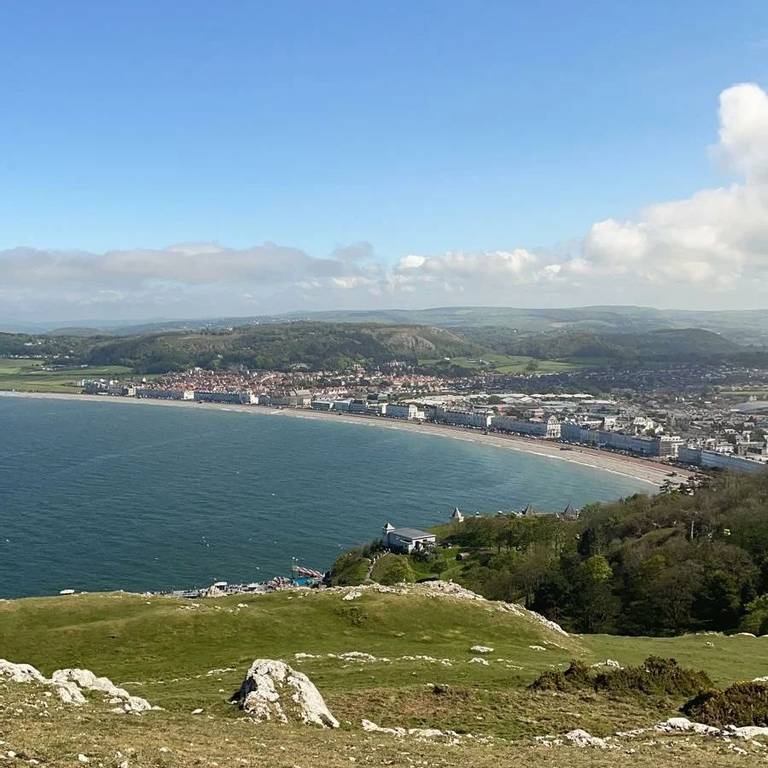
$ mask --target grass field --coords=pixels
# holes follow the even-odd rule
[[[460,368],[472,373],[483,371],[492,371],[508,374],[535,373],[557,373],[580,368],[578,364],[567,361],[557,360],[538,359],[526,356],[513,356],[497,354],[488,354],[479,358],[459,357],[454,357],[449,360],[439,359],[427,359],[419,360],[419,364],[437,369]]]
[[[0,390],[10,390],[40,392],[78,393],[81,388],[75,383],[82,378],[107,378],[118,377],[130,372],[130,369],[120,366],[80,367],[63,370],[48,371],[43,369],[43,362],[37,359],[25,358],[14,359],[0,358]]]
[[[579,657],[590,664],[610,657],[628,665],[653,654],[676,657],[681,664],[706,669],[719,685],[768,672],[768,638],[703,634],[669,639],[563,636],[530,617],[502,610],[486,602],[431,596],[418,591],[403,595],[367,591],[355,600],[342,600],[342,593],[297,591],[258,596],[237,596],[197,601],[116,593],[0,602],[0,657],[32,663],[47,675],[60,666],[84,667],[105,675],[165,710],[136,717],[113,715],[96,705],[41,718],[19,684],[0,686],[0,738],[28,755],[41,755],[46,765],[75,765],[78,751],[96,757],[106,766],[119,766],[118,752],[132,757],[129,766],[244,765],[292,766],[385,765],[459,766],[538,765],[608,765],[608,753],[570,748],[566,757],[534,743],[531,737],[582,728],[599,735],[652,724],[674,714],[682,701],[586,694],[532,693],[525,688],[540,672]],[[252,660],[259,657],[282,658],[310,676],[343,726],[336,734],[305,728],[254,725],[227,702]],[[668,747],[632,745],[632,765],[670,765],[681,758],[689,764],[726,765],[725,746],[688,740],[671,742]],[[363,717],[385,726],[432,727],[492,737],[492,746],[469,740],[456,746],[404,742],[383,734],[364,734],[359,727]],[[371,653],[377,660],[364,662],[327,656],[352,651]],[[484,664],[471,661],[476,643],[493,647]]]

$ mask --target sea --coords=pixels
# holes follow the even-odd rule
[[[376,539],[387,521],[397,526],[428,527],[447,521],[455,506],[467,514],[534,507],[553,511],[598,500],[609,500],[652,488],[645,482],[567,462],[433,434],[381,428],[361,420],[359,424],[277,415],[185,407],[0,397],[0,598],[54,594],[63,589],[153,591],[202,587],[218,580],[247,583],[289,574],[293,562],[324,571],[344,549]]]

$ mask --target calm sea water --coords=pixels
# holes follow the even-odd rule
[[[215,580],[252,581],[290,572],[292,556],[311,567],[326,569],[342,549],[376,538],[384,522],[426,527],[446,520],[454,506],[483,513],[531,504],[551,510],[648,490],[648,485],[612,474],[488,446],[370,426],[230,412],[86,402],[0,398],[0,597],[51,594],[63,588],[149,590],[203,586]]]

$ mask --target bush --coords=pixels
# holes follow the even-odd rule
[[[370,560],[363,556],[361,550],[355,549],[340,555],[333,564],[328,577],[328,583],[332,586],[356,586],[362,584],[366,577],[368,569],[370,565]]]
[[[675,659],[670,658],[648,657],[640,666],[599,672],[595,680],[595,689],[609,691],[615,693],[642,693],[648,695],[673,695],[690,696],[713,685],[706,672],[680,667]]]
[[[529,686],[530,690],[567,692],[594,688],[595,672],[582,662],[573,660],[565,671],[551,670],[544,672]]]
[[[617,669],[593,669],[578,661],[573,661],[565,671],[545,671],[530,686],[530,690],[570,692],[578,690],[592,690],[598,692],[607,692],[620,695],[690,696],[704,689],[712,687],[712,682],[705,672],[680,667],[674,658],[665,659],[657,657],[648,657],[642,665]]]
[[[415,580],[415,574],[407,556],[392,554],[385,554],[377,560],[373,568],[371,575],[372,580],[380,584],[389,586],[404,582],[413,583]]]
[[[698,722],[720,727],[728,725],[743,726],[768,726],[768,686],[754,682],[738,682],[723,690],[716,689],[703,691],[685,704],[681,709],[688,717]]]

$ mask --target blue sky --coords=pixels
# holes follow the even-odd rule
[[[520,249],[574,252],[596,222],[633,220],[644,207],[742,181],[711,156],[718,141],[720,94],[738,83],[768,84],[768,2],[541,2],[318,2],[159,1],[45,2],[26,0],[0,9],[0,249],[37,248],[58,264],[61,252],[160,251],[175,243],[211,243],[240,252],[268,242],[300,251],[311,260],[336,260],[335,248],[367,242],[366,275],[393,269],[405,257],[440,259],[444,253],[479,254]],[[308,298],[316,264],[310,278],[256,287],[253,311],[324,305],[321,297]],[[457,303],[437,290],[368,289],[349,287],[348,306]],[[115,310],[127,315],[157,315],[158,289],[168,291],[174,281],[165,274],[142,281],[143,297],[115,298]],[[38,312],[13,280],[4,280],[0,257],[0,294],[19,314]],[[47,304],[47,311],[87,317],[81,281],[72,283],[72,303]],[[205,312],[214,312],[228,293],[220,281],[206,295]],[[542,291],[542,303],[569,303],[567,285]],[[653,285],[636,293],[638,303],[670,303]],[[529,291],[511,292],[505,303],[531,303]],[[476,303],[484,292],[470,286],[459,299]],[[725,306],[735,301],[720,291],[713,303]],[[97,288],[123,294],[125,286],[115,283]],[[197,305],[203,288],[197,294],[174,312]]]

